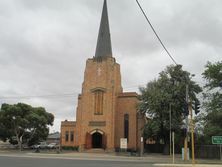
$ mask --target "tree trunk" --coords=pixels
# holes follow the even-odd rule
[[[169,148],[169,144],[167,143],[165,144],[164,145],[163,154],[165,155],[169,155],[170,154],[169,151],[170,153]]]
[[[18,142],[19,150],[22,151],[22,142],[23,136],[19,137],[20,136],[16,136],[17,142]]]
[[[22,148],[23,136],[23,134],[20,138],[20,150],[21,152],[23,148]]]

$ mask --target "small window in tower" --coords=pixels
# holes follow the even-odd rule
[[[124,138],[127,138],[127,141],[129,141],[129,114],[124,114]]]
[[[73,142],[74,140],[74,131],[71,131],[70,134],[70,141]]]
[[[69,140],[69,132],[67,130],[65,133],[65,141],[68,142]]]
[[[94,93],[94,114],[97,115],[102,115],[103,113],[103,97],[104,99],[103,95],[104,97],[104,92],[101,90],[96,90]]]

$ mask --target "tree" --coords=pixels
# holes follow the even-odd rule
[[[177,66],[170,65],[165,70],[160,73],[158,78],[148,83],[145,87],[141,87],[140,90],[141,93],[140,98],[141,104],[140,102],[139,109],[140,111],[147,114],[150,119],[146,125],[144,129],[144,138],[152,138],[158,141],[162,141],[165,143],[169,143],[169,136],[170,124],[169,111],[171,108],[171,129],[175,131],[177,135],[180,134],[183,123],[186,105],[186,85],[189,84],[189,95],[192,100],[197,100],[196,93],[201,92],[201,88],[191,79],[192,75],[188,72],[183,70],[181,65],[175,65]]]
[[[202,73],[203,77],[206,81],[205,90],[204,96],[205,100],[204,106],[206,110],[206,114],[202,116],[203,124],[204,130],[203,128],[203,133],[205,141],[205,143],[210,144],[211,142],[211,136],[216,135],[222,135],[222,121],[221,123],[222,117],[222,96],[221,89],[220,85],[222,80],[222,61],[219,61],[214,63],[208,62],[207,63],[205,67],[205,71]]]
[[[46,112],[44,108],[40,107],[33,107],[29,105],[22,103],[12,105],[8,104],[2,104],[0,114],[0,122],[1,132],[8,132],[3,134],[0,133],[0,137],[4,140],[8,139],[12,142],[14,138],[19,146],[20,150],[22,149],[22,143],[27,143],[27,144],[34,140],[36,141],[46,139],[49,131],[48,125],[53,125],[54,117],[51,113]]]
[[[205,78],[207,82],[205,86],[208,90],[213,90],[211,89],[217,88],[219,87],[222,81],[222,61],[219,61],[215,63],[207,62],[207,63],[205,67],[206,68],[203,74],[202,74],[204,79]]]

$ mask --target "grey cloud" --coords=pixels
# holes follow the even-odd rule
[[[103,0],[68,0],[64,1],[58,0],[1,0],[0,5],[0,73],[1,77],[0,82],[0,97],[5,96],[37,95],[60,94],[73,93],[72,97],[42,98],[38,97],[26,99],[0,99],[0,103],[6,102],[15,103],[22,101],[35,106],[43,106],[50,112],[54,113],[56,118],[55,124],[52,130],[59,130],[59,121],[67,119],[75,119],[75,112],[77,101],[78,93],[81,93],[81,86],[83,78],[86,59],[94,56],[102,8]],[[185,69],[193,73],[197,74],[196,80],[201,80],[201,75],[207,60],[214,61],[221,60],[221,35],[220,30],[222,29],[221,20],[221,8],[222,2],[218,0],[207,1],[207,0],[188,1],[168,0],[140,0],[154,27],[169,50],[178,62],[183,64]],[[146,22],[135,1],[123,0],[109,0],[108,5],[109,17],[114,57],[121,66],[122,80],[124,90],[137,91],[138,85],[143,85],[158,76],[159,72],[172,62],[161,47],[152,31]]]

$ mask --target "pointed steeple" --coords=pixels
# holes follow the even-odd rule
[[[98,36],[96,49],[95,56],[94,58],[99,59],[101,59],[107,57],[112,57],[112,53],[111,40],[110,35],[109,22],[108,17],[107,4],[106,0],[104,0],[102,15],[100,25],[99,32]]]

